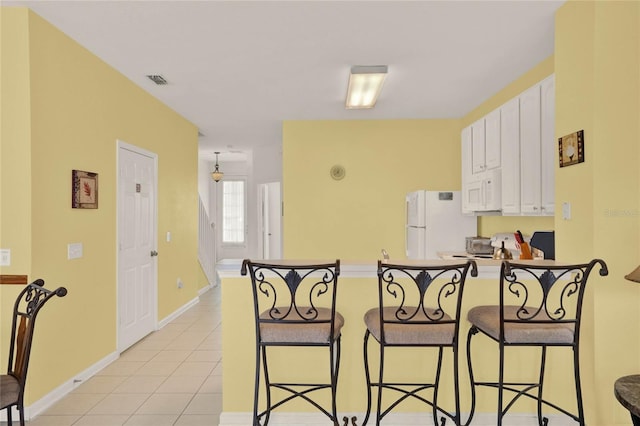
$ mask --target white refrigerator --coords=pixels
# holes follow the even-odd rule
[[[463,215],[461,208],[461,193],[457,191],[428,191],[422,190],[409,193],[406,197],[406,255],[408,259],[438,259],[437,252],[453,251],[462,252],[466,251],[466,237],[477,236],[477,218],[473,216]]]

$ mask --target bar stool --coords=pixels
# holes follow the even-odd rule
[[[438,411],[452,420],[456,425],[460,425],[460,411],[458,369],[458,336],[462,297],[465,281],[470,269],[472,276],[477,276],[477,267],[474,261],[464,263],[434,264],[393,264],[378,260],[378,307],[370,309],[363,318],[367,328],[364,337],[364,362],[367,387],[367,411],[363,424],[367,423],[370,415],[372,402],[372,388],[378,388],[375,418],[377,424],[398,405],[409,398],[419,400],[432,407],[433,423],[438,424],[437,417]],[[385,350],[389,347],[427,347],[438,348],[434,383],[389,381],[384,375],[385,359]],[[453,373],[455,408],[452,413],[438,406],[438,395],[444,348],[451,348],[453,357]],[[372,382],[369,367],[368,342],[371,335],[379,344],[379,362],[376,382]],[[396,399],[386,404],[383,410],[383,389],[385,394],[395,395]],[[430,362],[421,357],[415,361],[422,364]],[[427,399],[426,390],[433,390],[431,399]]]
[[[471,324],[467,340],[467,358],[472,391],[472,405],[468,425],[474,415],[476,386],[495,387],[498,391],[497,425],[502,426],[505,414],[521,396],[536,400],[539,425],[547,424],[549,418],[543,417],[542,406],[548,406],[568,416],[583,426],[584,418],[579,365],[579,342],[583,297],[587,281],[593,268],[598,264],[601,277],[609,274],[605,262],[595,258],[590,263],[558,266],[527,264],[505,261],[501,264],[499,306],[477,306],[469,310],[468,319]],[[543,390],[547,347],[566,347],[572,349],[577,410],[575,414],[543,398]],[[509,382],[505,380],[505,348],[513,346],[539,347],[541,351],[540,365],[537,382]],[[472,337],[480,332],[499,344],[499,364],[498,381],[476,381],[472,369],[471,345]],[[513,397],[505,404],[502,397],[505,391],[514,392]]]
[[[241,274],[246,275],[248,269],[251,279],[253,296],[256,339],[255,375],[253,425],[267,425],[272,411],[290,401],[298,398],[307,401],[330,419],[334,425],[338,425],[336,402],[336,394],[340,355],[341,330],[344,324],[344,318],[335,309],[338,278],[340,271],[340,261],[313,264],[288,261],[268,263],[256,262],[247,259],[243,262]],[[329,371],[328,380],[323,383],[312,383],[308,380],[300,382],[283,382],[271,380],[267,360],[267,348],[276,346],[316,347],[328,350],[327,366]],[[331,396],[331,407],[324,407],[310,397],[311,393],[329,389]],[[264,410],[259,411],[259,396],[261,364],[265,381],[266,401]],[[277,401],[272,400],[272,389],[283,391],[285,395]]]
[[[0,411],[6,409],[8,426],[12,426],[12,407],[17,407],[20,425],[25,426],[24,398],[27,376],[37,316],[46,303],[54,297],[66,297],[67,290],[64,286],[53,290],[44,288],[45,282],[41,279],[36,279],[35,281],[25,286],[18,295],[14,303],[11,330],[11,339],[9,343],[8,366],[7,374],[0,374]]]

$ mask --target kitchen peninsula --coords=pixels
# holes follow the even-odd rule
[[[223,409],[220,425],[251,424],[255,360],[255,346],[252,299],[250,278],[240,276],[241,259],[220,261],[218,268],[222,290],[222,340],[224,365],[223,376]],[[376,260],[364,261],[341,260],[336,309],[346,318],[342,336],[342,351],[338,390],[338,415],[356,416],[361,420],[367,404],[363,360],[364,313],[377,304],[377,289]],[[465,285],[462,319],[470,308],[477,305],[496,304],[498,300],[498,282],[500,261],[491,259],[477,259],[479,277],[468,277]],[[286,377],[288,370],[305,369],[313,374],[325,375],[326,354],[307,348],[298,348],[297,362],[291,363],[291,357],[286,357],[288,363],[278,362],[277,351],[282,348],[273,348],[270,364],[272,376]],[[385,357],[389,370],[401,375],[431,374],[431,359],[436,360],[437,351],[423,349],[410,354],[389,352]],[[572,371],[563,367],[563,356],[555,356],[548,360],[548,369],[556,371],[546,384],[546,388],[556,401],[572,403]],[[323,416],[316,413],[310,405],[301,402],[289,405],[286,412],[277,412],[272,419],[275,425],[293,421],[297,424],[322,424]],[[480,340],[474,342],[475,354],[482,354],[483,359],[474,359],[474,368],[483,375],[497,374],[497,348],[493,342]],[[528,379],[536,375],[536,368],[528,368],[537,363],[538,353],[531,353],[515,348],[510,353],[515,357],[512,361],[514,379]],[[470,393],[466,365],[464,344],[469,327],[468,321],[462,320],[460,334],[461,396],[463,417],[469,412]],[[423,406],[407,401],[397,412],[389,416],[390,424],[412,424],[427,417]],[[474,425],[492,424],[495,414],[495,394],[490,391],[479,399]],[[452,404],[452,373],[444,366],[440,398],[445,405]],[[523,400],[514,408],[514,414],[528,417],[535,416],[535,405]],[[430,261],[440,263],[462,263],[464,259]],[[535,264],[557,264],[550,260],[533,260]],[[415,360],[425,360],[422,364]]]

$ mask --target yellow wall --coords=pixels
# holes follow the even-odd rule
[[[607,261],[610,274],[608,278],[595,279],[588,295],[585,315],[588,321],[582,335],[582,356],[585,375],[585,404],[588,410],[587,424],[599,425],[630,424],[629,414],[613,397],[613,384],[617,377],[629,374],[637,374],[640,368],[640,328],[639,307],[640,297],[638,285],[624,280],[624,276],[638,265],[639,253],[640,180],[637,167],[640,149],[640,2],[591,2],[569,1],[556,14],[556,36],[555,57],[556,79],[556,136],[562,136],[584,128],[585,142],[585,163],[556,170],[556,206],[565,201],[572,203],[572,220],[556,220],[557,253],[560,258],[572,260],[600,257]]]
[[[30,369],[27,404],[35,401],[116,350],[116,286],[117,282],[116,165],[118,139],[156,153],[158,158],[158,320],[162,319],[197,296],[198,284],[197,239],[197,128],[32,12],[21,8],[2,8],[2,172],[2,222],[1,247],[12,249],[12,267],[3,268],[3,273],[28,275],[30,280],[42,277],[49,287],[64,286],[70,291],[66,298],[50,302],[39,318]],[[71,209],[70,185],[72,168],[99,173],[99,208],[95,210]],[[11,302],[19,286],[2,286],[2,330],[7,331]],[[85,255],[80,259],[66,260],[67,243],[83,242]],[[177,290],[176,281],[179,276],[186,285],[182,290]],[[163,237],[166,231],[172,231],[172,241],[168,244]]]
[[[405,194],[418,189],[439,190],[461,190],[460,151],[460,120],[383,120],[355,121],[286,121],[283,127],[283,193],[284,209],[283,228],[284,256],[288,258],[316,258],[375,259],[381,256],[380,251],[383,247],[395,258],[404,258]],[[329,171],[335,163],[346,167],[346,177],[338,182],[330,177]]]

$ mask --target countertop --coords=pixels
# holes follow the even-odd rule
[[[356,260],[340,259],[340,277],[347,278],[377,277],[377,259],[373,260]],[[499,277],[501,261],[490,258],[467,257],[474,260],[475,260],[478,268],[478,278],[484,278],[495,279]],[[401,264],[429,264],[458,263],[468,258],[452,257],[456,255],[467,255],[463,252],[442,252],[438,254],[442,259],[424,260],[388,259],[390,263],[397,262]],[[241,259],[224,259],[217,262],[216,269],[221,278],[237,278],[241,276],[240,272],[243,260]],[[514,259],[513,262],[524,263],[530,263],[533,265],[558,265],[557,261],[540,259],[532,260],[524,260]],[[311,260],[297,260],[290,260],[294,262],[319,263],[336,260],[335,259]],[[273,260],[274,263],[279,261]]]

